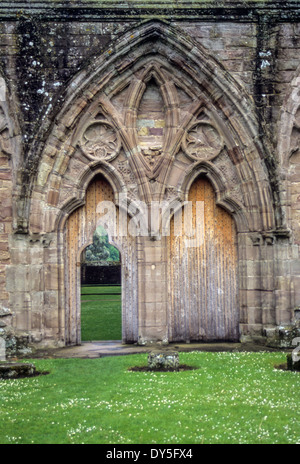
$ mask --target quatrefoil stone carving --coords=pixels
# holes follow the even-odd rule
[[[106,121],[95,121],[86,127],[83,133],[81,140],[81,147],[84,152],[90,159],[97,160],[101,160],[110,161],[118,155],[121,145],[120,137],[114,128],[113,125]]]
[[[224,146],[224,141],[222,137],[214,126],[210,122],[204,121],[198,121],[191,127],[183,139],[183,148],[185,152],[191,159],[199,161],[202,160],[210,160],[214,158],[219,155]]]

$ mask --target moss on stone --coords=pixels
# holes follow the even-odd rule
[[[30,363],[19,363],[5,362],[0,364],[0,379],[15,379],[19,378],[30,377],[36,375],[36,369],[34,365]]]
[[[288,370],[295,371],[300,371],[300,357],[298,361],[294,359],[293,354],[288,354],[287,357],[287,366]]]

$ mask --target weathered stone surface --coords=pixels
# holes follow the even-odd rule
[[[300,57],[300,2],[222,0],[130,2],[88,0],[77,2],[30,1],[1,2],[0,28],[0,311],[2,330],[11,351],[33,340],[48,344],[80,344],[80,301],[78,297],[80,254],[89,241],[98,220],[97,205],[101,198],[127,208],[125,219],[132,226],[140,221],[144,232],[129,237],[113,236],[122,253],[123,297],[123,342],[148,344],[158,341],[255,338],[278,347],[289,347],[298,332],[294,326],[294,308],[300,307]],[[197,179],[204,178],[193,199],[205,198],[205,245],[183,250],[189,237],[172,236],[169,244],[165,234],[173,211],[189,198]],[[145,211],[144,207],[163,200],[163,218]],[[229,216],[234,227],[227,225]],[[141,209],[136,218],[137,204]]]
[[[0,379],[6,380],[9,379],[14,379],[34,376],[36,372],[36,368],[33,364],[27,363],[22,363],[8,362],[2,363],[0,361]]]
[[[282,325],[278,327],[270,329],[266,329],[265,332],[267,337],[266,341],[266,345],[270,347],[287,348],[291,348],[295,339],[300,338],[300,329],[299,324],[292,324],[288,325]]]
[[[9,357],[17,355],[17,356],[21,356],[30,354],[34,351],[32,343],[32,337],[22,329],[20,328],[25,326],[20,324],[20,326],[15,330],[11,325],[11,323],[8,324],[5,324],[5,327],[0,328],[0,336],[1,340],[5,342],[5,357]]]
[[[151,352],[148,356],[148,368],[151,370],[158,370],[175,371],[179,369],[179,356],[178,352],[174,351],[164,350],[156,350]]]

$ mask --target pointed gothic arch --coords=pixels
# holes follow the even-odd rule
[[[264,150],[259,141],[257,124],[252,100],[245,91],[208,52],[180,31],[161,21],[153,20],[128,31],[92,64],[78,73],[65,91],[64,103],[55,116],[51,129],[47,128],[47,138],[42,129],[36,138],[42,141],[28,156],[28,162],[37,167],[28,187],[28,193],[19,210],[19,228],[34,234],[53,236],[53,252],[57,253],[60,338],[66,343],[79,343],[78,303],[68,307],[64,290],[67,274],[76,272],[76,258],[71,267],[64,257],[66,246],[66,229],[71,216],[85,206],[88,187],[97,173],[102,173],[112,187],[114,205],[126,207],[134,215],[135,206],[142,202],[146,209],[154,201],[183,203],[187,197],[190,187],[199,175],[205,175],[214,187],[217,205],[235,218],[241,249],[245,250],[252,232],[270,233],[276,227],[272,193],[264,160]],[[124,306],[128,321],[128,333],[124,335],[124,342],[168,337],[167,298],[165,287],[168,258],[157,229],[153,237],[150,230],[148,236],[136,237],[130,242],[124,263],[130,270],[133,287],[125,295]],[[139,112],[147,88],[155,93],[153,114],[146,125],[138,126]],[[246,296],[243,301],[244,309],[240,323],[249,324],[248,301]],[[149,139],[144,152],[138,131],[141,126]]]
[[[171,220],[171,233],[167,240],[168,254],[168,296],[169,304],[168,319],[169,339],[174,342],[183,341],[203,341],[208,342],[221,341],[240,341],[240,325],[237,254],[237,233],[235,221],[231,215],[216,202],[216,195],[212,184],[208,177],[198,174],[190,184],[187,192],[191,209],[182,213],[183,233],[176,234],[175,221]],[[186,215],[192,216],[187,223],[191,225],[192,232],[186,226]],[[197,210],[200,204],[202,209]]]
[[[28,158],[28,162],[34,158],[40,157],[39,168],[29,187],[28,201],[31,205],[27,210],[25,204],[19,221],[27,223],[26,215],[32,207],[35,189],[45,189],[45,198],[54,185],[53,177],[62,184],[62,179],[73,160],[79,135],[89,121],[94,120],[100,112],[103,120],[115,132],[138,185],[140,196],[146,201],[151,201],[147,172],[137,160],[141,157],[136,139],[136,110],[139,100],[139,95],[149,76],[154,76],[164,89],[164,101],[167,107],[168,131],[165,137],[169,141],[168,148],[164,153],[163,169],[155,175],[161,185],[168,185],[168,177],[175,154],[179,150],[184,134],[188,132],[201,113],[219,132],[223,138],[228,155],[236,171],[245,201],[245,209],[257,210],[251,229],[270,230],[275,227],[272,193],[269,186],[267,170],[263,160],[263,149],[260,145],[257,137],[258,131],[252,101],[241,86],[224,70],[210,54],[180,31],[160,21],[150,21],[125,34],[87,69],[80,72],[65,91],[65,103],[56,116],[54,125],[46,141],[41,133],[41,144]],[[191,98],[189,108],[184,112],[178,103],[177,88]],[[122,112],[111,102],[123,92],[125,103]],[[81,171],[76,165],[76,173],[81,173],[88,161],[84,160]],[[158,195],[163,198],[163,188]],[[181,109],[181,122],[179,115]]]
[[[216,204],[221,207],[234,217],[237,229],[240,233],[250,231],[249,222],[250,219],[238,198],[231,198],[230,191],[228,188],[227,180],[223,173],[212,163],[205,161],[207,162],[200,162],[190,168],[186,175],[182,180],[180,187],[185,199],[187,200],[191,186],[199,176],[206,177],[210,182],[213,187],[216,197]]]
[[[137,277],[136,273],[137,261],[135,242],[135,238],[119,232],[119,228],[125,224],[120,218],[121,211],[116,205],[114,199],[115,195],[111,183],[99,172],[89,182],[86,191],[84,204],[73,210],[66,219],[63,229],[63,235],[60,253],[60,261],[64,263],[65,278],[60,283],[60,290],[61,300],[60,311],[62,324],[61,329],[61,336],[67,345],[81,344],[81,300],[80,296],[81,280],[80,270],[82,252],[92,241],[92,237],[98,225],[106,225],[106,220],[112,221],[107,230],[110,240],[119,250],[122,256],[122,337],[124,342],[129,343],[136,341],[138,337],[137,329],[138,325],[137,292]],[[112,209],[109,213],[103,216],[108,207]]]

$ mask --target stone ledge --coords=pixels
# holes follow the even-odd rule
[[[201,17],[212,22],[216,17],[226,19],[257,20],[259,15],[270,15],[274,21],[297,21],[299,15],[300,6],[298,0],[282,2],[282,0],[259,0],[255,1],[227,0],[220,0],[217,4],[211,0],[200,0],[196,1],[182,0],[180,4],[169,0],[157,0],[153,2],[139,0],[125,1],[120,4],[115,0],[104,0],[100,4],[99,0],[84,0],[71,4],[69,2],[49,0],[44,1],[32,0],[29,7],[23,1],[7,2],[2,2],[1,7],[0,18],[17,20],[35,16],[40,20],[50,19],[61,20],[90,20],[102,18],[112,20],[116,18],[123,19],[144,19],[148,17],[168,18],[181,18],[190,19],[194,17]]]

